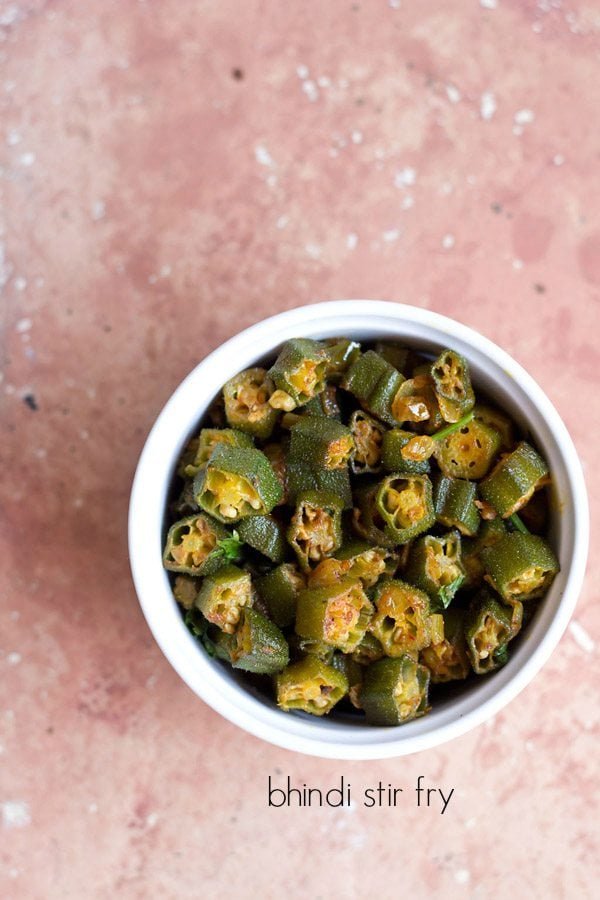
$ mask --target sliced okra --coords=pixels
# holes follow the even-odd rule
[[[270,405],[276,409],[281,409],[288,412],[306,403],[323,390],[326,381],[328,360],[323,346],[314,340],[301,338],[288,340],[284,345],[268,374],[275,384],[276,389],[269,399]]]
[[[173,523],[168,532],[163,555],[163,566],[170,571],[196,576],[203,575],[213,570],[217,561],[215,551],[220,540],[228,538],[229,534],[224,527],[204,513],[197,513]]]
[[[382,424],[362,410],[355,410],[351,416],[349,426],[354,442],[354,446],[350,459],[350,468],[354,474],[370,474],[379,472],[381,468],[383,443],[385,439],[386,429]]]
[[[201,588],[196,599],[196,606],[210,623],[216,625],[225,632],[231,634],[236,630],[242,609],[253,605],[254,600],[250,573],[231,565],[225,565],[212,575],[205,577]]]
[[[465,618],[465,634],[467,649],[473,670],[477,675],[485,674],[503,665],[507,661],[506,649],[513,632],[511,610],[496,600],[488,590],[483,588],[473,599]]]
[[[428,692],[430,676],[428,669],[408,654],[403,654],[394,659],[383,659],[370,664],[365,671],[360,693],[360,701],[369,724],[379,726],[390,726],[401,725],[428,712]]]
[[[259,595],[266,604],[270,615],[274,622],[280,627],[292,625],[295,619],[298,594],[306,585],[306,579],[294,563],[283,563],[270,572],[256,579],[255,585]]]
[[[296,632],[300,637],[321,642],[347,653],[353,652],[360,643],[366,631],[373,612],[373,607],[365,593],[360,580],[346,578],[336,584],[313,588],[307,588],[299,593],[295,626]]]
[[[481,555],[486,574],[485,578],[506,602],[531,600],[543,596],[559,570],[558,560],[546,541],[538,535],[526,534],[519,532],[512,532],[506,534],[494,544],[482,550]]]
[[[415,442],[415,433],[398,428],[394,428],[387,431],[383,436],[381,455],[382,466],[386,471],[413,475],[430,473],[431,466],[428,458],[420,459],[407,459],[402,450],[411,442]]]
[[[206,465],[197,474],[194,480],[194,495],[199,505],[212,516],[222,522],[234,522],[249,515],[264,515],[269,513],[282,497],[282,488],[267,458],[260,450],[234,447],[218,444],[213,451]]]
[[[445,476],[471,480],[477,480],[483,478],[488,472],[501,447],[502,440],[498,431],[479,420],[473,419],[438,443],[435,449],[435,457],[442,472]]]
[[[348,692],[348,681],[344,674],[332,666],[327,664],[313,654],[298,662],[291,664],[275,677],[278,706],[285,711],[300,710],[319,716],[327,714]]]
[[[241,520],[238,527],[239,537],[243,542],[259,552],[275,563],[281,563],[285,558],[287,547],[284,526],[271,516],[264,516],[258,515],[248,517]]]
[[[284,636],[279,628],[271,621],[252,608],[247,607],[241,610],[239,624],[235,632],[230,654],[233,668],[239,669],[258,674],[274,674],[285,668],[289,661],[289,648]]]
[[[191,441],[186,452],[185,457],[177,473],[186,478],[193,479],[197,473],[207,462],[217,444],[221,443],[233,447],[252,448],[254,444],[251,436],[238,429],[230,428],[202,428],[199,436]],[[191,450],[192,445],[194,449],[193,454]]]
[[[304,415],[299,417],[290,430],[290,447],[289,454],[291,459],[300,462],[314,470],[333,470],[342,469],[346,467],[354,446],[354,441],[350,430],[335,419]]]
[[[475,403],[475,397],[471,383],[468,363],[465,358],[453,351],[445,349],[431,365],[431,373],[440,410],[444,420],[451,423],[456,422],[463,416],[472,409]]]
[[[520,510],[529,500],[537,489],[547,482],[548,468],[546,462],[528,443],[522,441],[513,452],[502,457],[491,472],[481,483],[479,487],[482,498],[494,507],[502,517],[506,518]]]
[[[341,520],[342,504],[336,495],[326,492],[310,492],[299,495],[287,534],[288,542],[296,554],[301,569],[307,572],[324,558],[331,555],[341,546],[342,538]]]
[[[451,607],[443,612],[443,634],[441,639],[434,639],[429,647],[423,649],[420,654],[420,661],[430,670],[432,683],[442,683],[466,678],[471,669],[464,631],[465,611]]]
[[[477,487],[474,482],[442,475],[436,479],[433,492],[436,521],[450,528],[457,528],[463,535],[472,536],[477,533],[481,521],[479,512],[475,502],[477,498]]]
[[[241,372],[225,384],[223,390],[225,413],[229,425],[244,432],[262,439],[268,438],[272,432],[279,416],[278,410],[273,408],[269,401],[275,390],[274,384],[264,368],[254,367]]]
[[[365,410],[385,422],[392,425],[397,424],[392,411],[392,405],[395,397],[404,379],[396,369],[374,351],[369,350],[356,358],[348,370],[342,382],[342,386],[356,397]]]
[[[404,653],[416,654],[431,643],[430,601],[428,595],[423,591],[400,580],[390,580],[382,583],[375,590],[374,598],[376,610],[368,628],[380,642],[388,656],[396,657]]]
[[[465,579],[465,571],[461,561],[461,540],[459,531],[452,531],[440,536],[424,535],[418,538],[411,547],[409,559],[404,575],[408,581],[426,592],[429,595],[433,610],[446,609]]]

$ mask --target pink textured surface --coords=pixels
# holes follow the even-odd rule
[[[126,510],[131,478],[146,432],[173,388],[202,356],[240,328],[274,312],[318,299],[369,296],[410,302],[456,317],[500,343],[538,379],[565,419],[584,461],[597,528],[600,245],[597,119],[600,11],[586,0],[445,0],[282,3],[275,0],[174,0],[85,4],[71,0],[0,0],[0,187],[4,220],[0,224],[2,471],[0,640],[0,895],[4,898],[111,898],[282,897],[345,897],[380,896],[506,898],[596,896],[598,872],[598,563],[593,557],[575,621],[535,682],[494,721],[440,749],[397,761],[335,764],[277,750],[236,730],[195,698],[165,662],[145,627],[130,581],[126,549]],[[398,809],[267,809],[267,775],[330,788],[344,775],[358,791],[380,780],[406,789]],[[446,812],[413,808],[417,775],[455,794]]]

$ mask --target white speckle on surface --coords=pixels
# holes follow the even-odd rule
[[[309,100],[309,101],[314,102],[319,98],[319,91],[317,85],[314,81],[308,79],[303,82],[302,87],[304,92]]]
[[[32,822],[28,805],[23,801],[6,801],[0,804],[2,823],[5,828],[21,828],[26,827]]]
[[[400,230],[396,228],[387,230],[382,233],[382,239],[386,242],[390,243],[396,241],[400,236]]]
[[[97,803],[93,802],[88,805],[88,812],[92,814],[96,814],[98,810],[98,806]]]
[[[165,264],[160,267],[159,273],[161,278],[166,278],[170,276],[172,272],[172,268],[170,264]]]
[[[10,665],[16,665],[20,663],[22,659],[21,653],[16,652],[12,652],[7,655],[7,663]]]
[[[521,136],[522,135],[524,130],[522,126],[518,125],[513,125],[512,130],[513,134],[517,136]]]
[[[21,615],[19,610],[14,610],[10,612],[10,617],[12,621],[17,621],[20,619],[20,615]]]
[[[591,654],[595,648],[595,642],[581,624],[573,619],[569,625],[569,630],[574,640],[583,651]]]
[[[481,118],[487,121],[491,120],[497,109],[497,104],[495,96],[492,91],[486,91],[481,95],[480,102],[480,112]]]
[[[460,869],[455,872],[454,878],[455,876],[455,881],[459,884],[465,884],[469,883],[470,879],[470,874],[469,870],[465,869]]]
[[[284,229],[289,222],[289,217],[283,213],[276,221],[275,225],[279,229]]]
[[[0,11],[0,26],[9,26],[13,24],[18,20],[20,12],[18,7],[14,4],[10,4]]]
[[[90,436],[89,430],[85,429],[81,429],[79,435],[80,433],[80,438],[83,440],[88,440]]]
[[[331,86],[331,79],[326,76],[319,76],[317,79],[317,85],[322,88],[327,88]]]
[[[307,66],[301,64],[296,67],[296,73],[299,78],[303,80],[307,78],[309,74],[309,70]]]
[[[402,210],[408,210],[414,206],[414,198],[411,194],[407,194],[403,196],[400,204]]]
[[[35,456],[38,458],[43,459],[47,457],[47,451],[44,447],[40,447],[35,449]]]
[[[28,318],[24,318],[19,320],[16,324],[16,331],[19,333],[23,333],[29,331],[32,327],[32,320]]]
[[[147,688],[152,689],[155,685],[157,683],[158,677],[156,674],[152,674],[147,678],[146,682],[146,686]]]
[[[519,270],[523,269],[524,265],[524,261],[518,258],[516,258],[512,260],[512,265],[515,270]]]
[[[552,161],[555,166],[561,166],[565,163],[565,159],[564,155],[560,154],[557,154],[553,156]]]
[[[454,104],[458,103],[461,99],[462,95],[459,89],[455,85],[451,84],[446,84],[445,88],[447,96],[450,102]]]
[[[486,9],[492,10],[497,9],[497,0],[480,0],[480,6]]]
[[[150,284],[154,284],[158,281],[158,276],[155,274],[151,274],[148,278],[148,283]]]
[[[444,235],[441,242],[443,249],[452,249],[455,244],[455,236],[449,233]]]
[[[19,869],[15,867],[11,867],[9,870],[9,876],[11,879],[15,879],[19,877],[20,873]]]
[[[476,826],[477,822],[476,818],[474,817],[469,817],[465,822],[465,826],[468,830],[472,829]]]
[[[106,206],[104,200],[98,199],[93,201],[91,209],[91,216],[94,221],[98,221],[105,217],[106,210]]]
[[[263,145],[257,145],[254,150],[255,154],[256,161],[261,165],[268,167],[272,167],[274,165],[274,161],[266,147]]]
[[[15,146],[19,144],[22,139],[20,133],[16,129],[12,128],[7,131],[6,140],[7,146]]]
[[[361,131],[355,128],[351,133],[351,139],[354,144],[361,144],[363,140],[363,135]]]
[[[401,0],[388,0],[388,4],[390,8],[396,10],[401,8]]]
[[[318,244],[312,243],[307,243],[304,249],[308,256],[313,259],[318,259],[321,255],[321,248]]]
[[[531,740],[526,740],[524,746],[525,746],[525,750],[530,753],[534,752],[536,748],[534,742]]]
[[[76,508],[80,508],[83,507],[84,502],[82,497],[76,497],[73,502],[73,506]]]
[[[6,259],[5,252],[5,246],[3,242],[0,242],[0,290],[8,281],[12,275],[13,267]]]
[[[543,29],[543,23],[540,21],[535,21],[531,26],[534,33],[541,33]]]
[[[153,812],[146,817],[146,826],[149,828],[153,828],[157,823],[159,818],[157,813]]]
[[[269,174],[266,178],[265,180],[266,184],[270,187],[274,187],[278,184],[278,179],[276,175],[274,174]]]
[[[349,250],[355,249],[358,243],[358,235],[354,232],[350,232],[346,237],[346,245]]]
[[[4,389],[6,394],[9,395],[14,395],[16,391],[16,390],[15,386],[11,384],[7,384]]]
[[[477,182],[477,177],[474,175],[468,175],[466,179],[467,183],[470,185],[475,185]]]
[[[411,167],[405,167],[394,175],[394,184],[396,187],[411,186],[415,184],[417,174],[415,169]]]
[[[534,121],[535,117],[535,113],[530,109],[524,108],[517,111],[514,116],[514,121],[517,125],[521,125],[528,124]]]
[[[454,189],[452,182],[448,181],[444,181],[440,187],[439,193],[442,195],[448,195],[452,193]]]
[[[31,152],[24,152],[19,158],[20,164],[26,167],[31,167],[34,163],[36,158],[35,153]]]
[[[21,292],[24,291],[27,286],[27,279],[22,276],[17,276],[14,280],[14,286],[16,290]]]

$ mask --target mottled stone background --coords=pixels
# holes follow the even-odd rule
[[[130,580],[126,546],[127,494],[144,437],[167,396],[199,359],[240,328],[282,309],[331,297],[376,297],[408,302],[456,317],[500,343],[537,378],[561,412],[581,453],[593,501],[599,486],[598,436],[600,247],[600,5],[592,0],[120,0],[0,0],[0,254],[1,318],[0,897],[5,898],[388,898],[598,897],[598,565],[594,556],[575,618],[551,660],[532,684],[497,719],[439,750],[384,763],[323,762],[270,747],[232,727],[194,697],[161,656],[142,619]],[[268,774],[327,788],[344,775],[358,790],[380,780],[405,787],[407,800],[396,810],[267,809]],[[418,775],[455,794],[446,812],[415,809],[410,790]]]

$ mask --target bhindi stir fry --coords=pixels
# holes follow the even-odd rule
[[[397,726],[427,713],[447,683],[487,674],[507,663],[512,643],[548,589],[560,566],[546,538],[550,479],[547,463],[506,414],[475,395],[466,359],[447,348],[434,360],[392,341],[362,345],[348,339],[314,340],[300,338],[287,341],[270,368],[250,367],[229,380],[179,460],[163,560],[187,626],[210,655],[246,673],[250,684],[271,692],[280,708],[323,716],[335,707],[360,710],[370,725]]]

